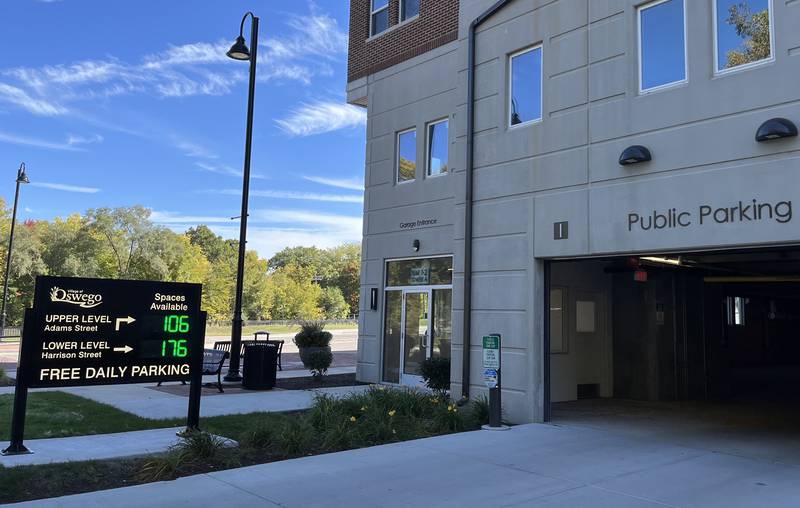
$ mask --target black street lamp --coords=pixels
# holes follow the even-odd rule
[[[3,292],[2,307],[0,310],[0,334],[0,338],[5,335],[7,297],[14,236],[16,218],[18,201],[20,189],[20,185],[29,183],[24,161],[20,166],[16,180],[16,188],[13,209],[8,249],[6,263]]]
[[[247,116],[246,139],[243,178],[243,189],[241,210],[235,305],[232,323],[231,354],[228,371],[224,379],[229,382],[238,382],[242,380],[240,372],[240,354],[243,322],[242,317],[243,283],[246,248],[246,234],[247,226],[251,157],[253,120],[257,61],[259,19],[251,12],[247,12],[242,19],[240,27],[240,33],[233,45],[227,53],[230,58],[237,60],[250,62],[248,107]],[[243,34],[245,21],[249,15],[252,19],[250,49],[246,44]]]

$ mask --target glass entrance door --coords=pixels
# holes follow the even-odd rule
[[[420,367],[423,361],[430,356],[429,324],[430,310],[430,291],[405,291],[404,296],[404,318],[402,342],[403,357],[402,384],[409,385],[416,385],[423,384],[420,374]]]

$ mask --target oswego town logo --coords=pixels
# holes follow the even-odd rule
[[[84,290],[64,289],[54,286],[50,292],[50,298],[52,302],[56,302],[67,303],[79,306],[83,308],[92,308],[102,304],[102,295],[86,293]]]

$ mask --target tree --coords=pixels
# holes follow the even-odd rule
[[[209,262],[214,263],[224,256],[232,249],[234,250],[238,249],[238,241],[232,240],[224,240],[221,236],[217,235],[206,225],[199,225],[186,231],[186,235],[191,243],[199,247]]]
[[[769,9],[765,9],[759,12],[752,13],[747,1],[729,7],[729,16],[725,22],[735,27],[737,35],[744,40],[738,49],[728,51],[726,67],[728,68],[769,58],[771,54]]]
[[[322,291],[320,298],[320,306],[326,319],[342,319],[347,318],[350,308],[344,297],[341,289],[337,287],[325,287]]]
[[[309,268],[290,264],[274,272],[270,278],[270,290],[274,299],[272,303],[272,319],[299,319],[308,320],[319,319],[323,316],[323,312],[319,305],[323,289],[312,281],[312,272]]]

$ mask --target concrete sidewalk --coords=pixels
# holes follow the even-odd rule
[[[190,477],[178,480],[15,505],[48,507],[81,508],[94,506],[135,507],[255,506],[264,507],[405,507],[412,506],[468,508],[545,506],[550,507],[611,507],[615,508],[681,506],[730,508],[763,506],[778,507],[800,506],[800,467],[673,444],[668,440],[648,439],[579,426],[534,424],[516,427],[507,432],[480,431],[305,458]]]
[[[121,458],[141,456],[164,452],[181,440],[176,433],[186,429],[182,427],[120,433],[59,438],[27,440],[24,445],[34,453],[14,456],[0,456],[0,465],[7,467]],[[233,447],[237,444],[233,441],[227,440]],[[1,443],[0,448],[4,448],[9,443]]]
[[[153,385],[134,384],[136,385],[113,385],[31,390],[31,393],[42,391],[60,391],[87,398],[148,419],[161,419],[186,417],[189,397],[181,396],[150,389]],[[258,412],[279,412],[300,410],[309,408],[317,394],[324,394],[342,396],[367,389],[367,384],[358,386],[323,388],[308,390],[276,390],[207,396],[201,398],[201,417],[217,416]],[[14,394],[14,387],[2,387],[0,394]]]

